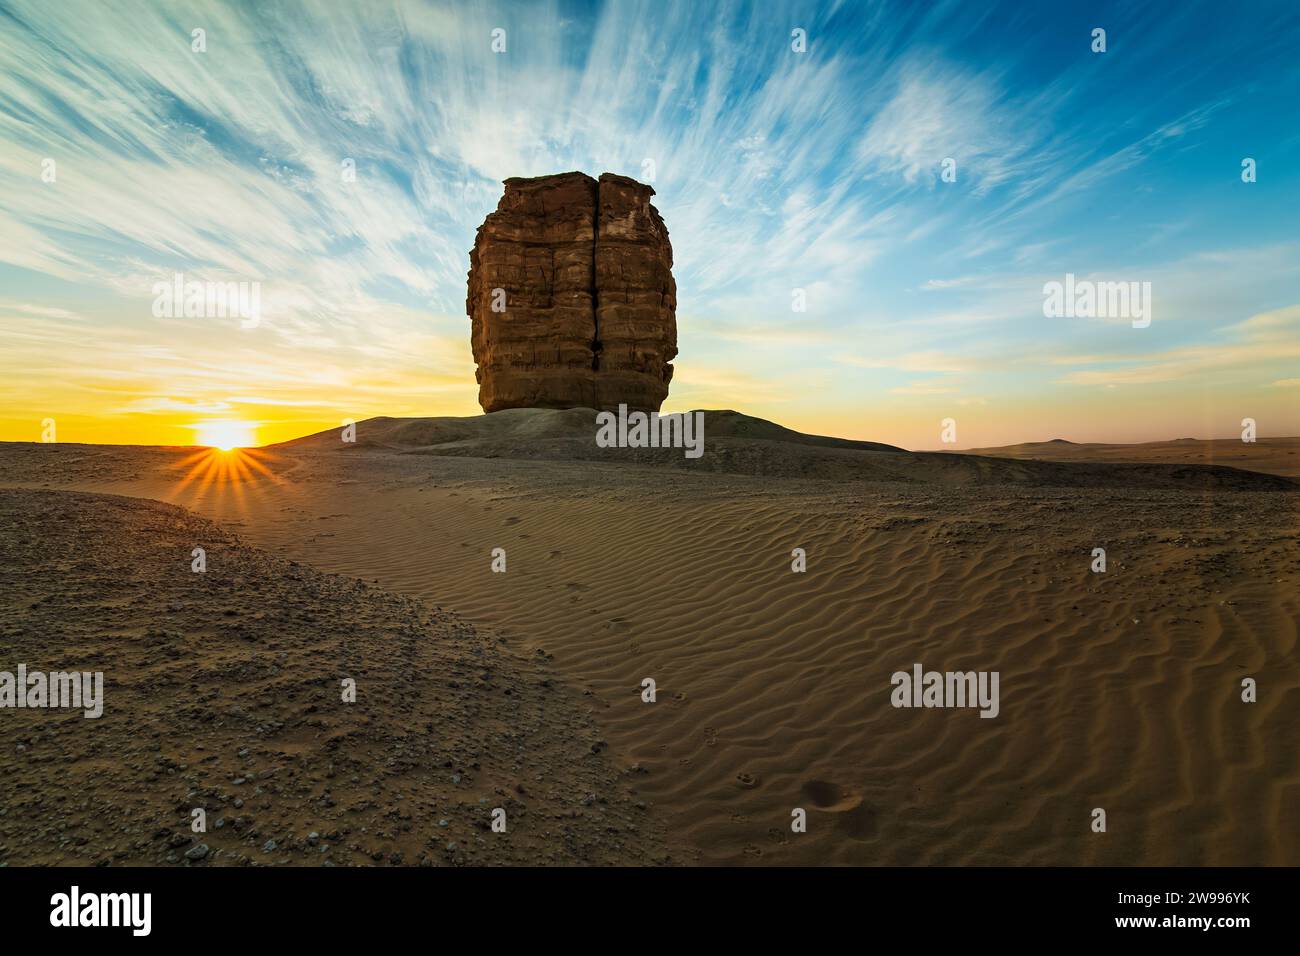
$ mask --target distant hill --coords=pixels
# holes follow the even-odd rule
[[[1300,479],[1300,438],[1261,438],[1251,444],[1235,439],[1209,439],[1181,438],[1169,441],[1133,444],[1075,443],[1060,439],[967,450],[963,454],[1024,460],[1029,459],[1060,462],[1129,463],[1172,465],[1208,465],[1225,466]]]

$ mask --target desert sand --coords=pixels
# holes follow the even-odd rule
[[[709,412],[707,453],[696,463],[669,449],[596,449],[590,411],[511,410],[469,419],[378,419],[358,424],[355,445],[333,432],[257,451],[0,444],[3,522],[4,662],[103,668],[108,684],[104,719],[28,711],[21,754],[6,740],[0,796],[0,863],[186,860],[187,808],[200,799],[243,828],[204,835],[210,862],[494,863],[1295,865],[1300,862],[1300,759],[1293,730],[1300,707],[1300,562],[1293,438],[1260,442],[1248,471],[1224,466],[1225,448],[1188,460],[1130,445],[1122,460],[1073,445],[1069,457],[922,453],[800,434],[731,412]],[[991,720],[970,709],[895,709],[890,674],[913,667],[1000,672],[1000,714]],[[343,670],[363,673],[357,705],[340,704],[336,686]],[[508,800],[509,833],[490,833],[483,808]],[[208,573],[190,572],[191,547],[208,547]],[[1241,701],[1241,678],[1258,681],[1258,703]],[[808,811],[807,833],[790,831],[794,808]],[[807,572],[792,572],[792,549],[806,549]],[[1106,573],[1089,570],[1096,547],[1107,551]],[[1107,833],[1089,827],[1096,807],[1107,810]],[[492,571],[492,549],[506,550],[507,572]],[[642,701],[643,679],[656,681],[657,701]]]

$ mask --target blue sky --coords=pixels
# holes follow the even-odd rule
[[[214,416],[256,422],[265,441],[369,416],[477,413],[464,295],[469,246],[508,176],[612,171],[651,181],[674,244],[680,353],[668,410],[728,406],[807,430],[938,448],[941,418],[957,419],[959,447],[1051,438],[1128,441],[1237,435],[1242,417],[1257,418],[1261,435],[1300,434],[1300,7],[1294,3],[503,3],[0,3],[0,439],[33,439],[47,414],[67,423],[62,439],[186,442],[186,427]],[[253,330],[233,320],[154,318],[151,286],[178,270],[193,278],[260,281],[265,319]],[[1043,317],[1043,285],[1065,275],[1153,283],[1153,323]],[[1244,157],[1257,161],[1257,182],[1241,182]],[[805,289],[807,311],[792,312],[792,289]],[[1106,53],[1091,52],[1096,27],[1106,29]],[[506,52],[491,51],[493,29],[506,30]],[[956,182],[941,181],[943,159],[956,160]],[[807,52],[792,50],[793,29],[806,30]],[[356,182],[341,181],[340,163],[355,160]],[[41,180],[44,159],[56,160],[56,182]],[[193,29],[205,30],[206,53],[192,50]]]

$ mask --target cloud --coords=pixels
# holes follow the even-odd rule
[[[908,395],[927,395],[950,394],[957,392],[956,388],[931,382],[914,382],[905,386],[901,386],[890,389],[891,394]]]
[[[1104,386],[1153,384],[1180,380],[1197,381],[1215,374],[1231,374],[1238,378],[1258,378],[1261,371],[1275,365],[1294,365],[1300,358],[1300,304],[1256,315],[1225,328],[1220,342],[1150,352],[1140,356],[1088,357],[1091,364],[1122,364],[1126,367],[1108,369],[1076,370],[1059,380],[1061,384]]]
[[[1218,183],[1206,154],[1173,163],[1234,120],[1263,130],[1287,84],[1241,92],[1283,66],[1295,31],[1224,24],[1199,48],[1195,71],[1153,72],[1199,25],[1190,13],[1149,24],[1141,48],[1105,61],[1059,55],[1063,18],[971,13],[964,4],[718,5],[627,0],[590,5],[428,2],[261,4],[132,4],[1,0],[0,59],[14,67],[0,74],[0,255],[8,303],[0,311],[0,399],[8,403],[111,394],[116,407],[169,409],[155,394],[186,404],[259,401],[291,410],[334,402],[393,403],[425,412],[474,402],[463,285],[475,229],[500,198],[502,177],[578,169],[649,175],[673,238],[681,347],[674,392],[757,402],[796,384],[843,404],[895,388],[912,395],[951,384],[900,378],[955,375],[995,403],[1022,374],[1067,374],[1069,384],[1168,381],[1216,366],[1213,350],[1227,348],[1243,374],[1272,368],[1294,330],[1265,317],[1294,290],[1297,256],[1264,227],[1294,194],[1292,152],[1274,150],[1266,208],[1235,194],[1227,207],[1137,193],[1166,171]],[[1152,268],[1158,307],[1152,337],[1118,340],[1090,325],[1041,322],[1041,276],[1061,263],[1081,276]],[[151,284],[179,270],[196,279],[260,281],[264,321],[247,336],[232,322],[156,322],[148,312]],[[1222,235],[1246,224],[1259,247],[1215,253]],[[807,54],[789,48],[793,22],[809,30]],[[941,159],[957,159],[957,183],[936,181]],[[491,52],[490,30],[508,29],[508,53]],[[206,29],[207,53],[190,50],[193,27]],[[791,312],[792,289],[806,290],[808,312]],[[55,160],[56,180],[41,179],[45,159]],[[1255,327],[1224,331],[1248,314]],[[845,367],[881,372],[841,377]]]
[[[1029,105],[1009,98],[994,77],[948,65],[930,55],[915,57],[900,68],[894,93],[874,116],[857,146],[857,158],[877,177],[899,176],[908,184],[924,179],[931,184],[938,183],[943,160],[954,159],[957,182],[972,181],[977,195],[1010,180],[1037,177],[1052,161],[1040,148],[1043,135],[1039,118],[1030,115]]]

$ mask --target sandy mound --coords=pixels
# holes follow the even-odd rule
[[[87,720],[80,710],[14,709],[0,713],[5,730],[0,748],[0,861],[15,864],[278,864],[659,862],[667,859],[653,819],[612,766],[583,699],[555,678],[544,652],[527,661],[443,610],[247,547],[220,527],[177,507],[133,499],[62,492],[0,490],[0,671],[104,671],[104,716]],[[206,809],[208,833],[190,832],[191,809]],[[207,573],[191,571],[192,548],[206,548]],[[357,681],[357,703],[341,702],[341,679]],[[490,812],[506,809],[507,833],[491,832]]]
[[[430,448],[453,445],[487,445],[493,443],[509,443],[516,446],[535,441],[575,439],[594,446],[596,410],[588,408],[553,409],[517,408],[477,416],[403,419],[386,417],[373,418],[358,423],[356,447],[378,447],[395,449]],[[769,421],[728,410],[704,411],[707,438],[737,438],[786,442],[808,446],[898,452],[904,451],[892,445],[802,434]],[[341,427],[267,447],[278,448],[345,448],[340,439]]]
[[[965,485],[1009,484],[1048,487],[1112,487],[1212,491],[1235,490],[1300,490],[1300,482],[1289,478],[1200,463],[1089,461],[1085,455],[1069,462],[1037,460],[1030,456],[987,457],[968,453],[911,452],[889,445],[802,434],[762,419],[730,411],[704,411],[705,452],[701,458],[687,459],[680,449],[599,448],[596,444],[595,410],[514,409],[465,418],[370,419],[357,424],[355,443],[343,443],[339,428],[268,447],[283,452],[351,452],[379,449],[419,455],[557,461],[582,461],[667,467],[684,470],[786,478],[844,481],[856,480]]]

